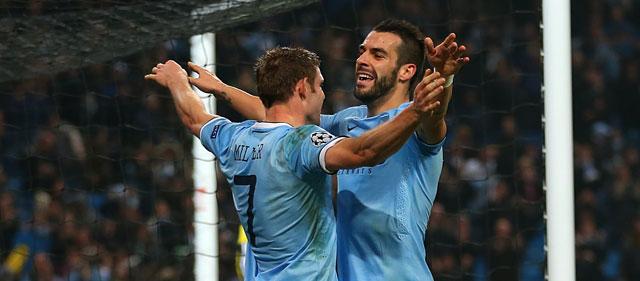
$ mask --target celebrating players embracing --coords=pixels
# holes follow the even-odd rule
[[[200,99],[190,87],[186,71],[173,61],[158,65],[145,77],[169,88],[182,121],[201,141],[203,145],[217,156],[221,168],[231,186],[235,205],[248,237],[258,270],[255,280],[336,280],[335,266],[336,256],[336,227],[330,193],[331,181],[330,174],[339,170],[378,165],[399,150],[423,121],[441,106],[440,98],[445,80],[436,73],[427,72],[415,91],[415,99],[390,121],[355,138],[338,137],[313,124],[320,124],[320,111],[324,96],[322,89],[323,78],[318,67],[320,62],[316,55],[304,49],[279,47],[268,52],[258,60],[256,67],[259,97],[264,107],[264,122],[250,121],[234,123],[224,118],[206,112]]]

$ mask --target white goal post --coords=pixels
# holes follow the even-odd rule
[[[542,0],[543,18],[543,43],[544,83],[542,87],[544,106],[544,145],[546,204],[546,214],[545,212],[547,234],[546,241],[547,263],[547,280],[554,281],[575,281],[575,251],[573,157],[572,110],[571,38],[570,19],[570,0]]]
[[[194,275],[196,281],[217,281],[219,277],[218,269],[219,263],[218,238],[218,208],[216,195],[217,185],[215,156],[204,148],[197,137],[194,137],[192,150],[194,161],[193,177],[194,183],[194,191],[193,195],[194,205],[194,219],[193,223],[194,229]],[[191,53],[191,61],[206,68],[211,71],[215,71],[215,36],[212,32],[190,37]],[[215,114],[216,106],[215,98],[193,87],[197,94],[202,98],[207,112]]]

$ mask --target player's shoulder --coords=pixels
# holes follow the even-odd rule
[[[251,127],[257,121],[251,120],[240,122],[232,122],[226,118],[222,117],[217,117],[212,119],[203,125],[200,132],[200,138],[202,141],[205,137],[212,140],[219,139],[226,139],[231,138],[239,132],[243,130]]]
[[[331,140],[336,137],[323,128],[316,125],[304,125],[297,127],[291,128],[284,137],[284,141],[283,144],[289,149],[301,146],[306,142],[308,142],[314,146],[322,146]]]
[[[328,134],[326,130],[316,125],[305,125],[301,126],[292,128],[287,132],[287,136],[286,137],[292,141],[302,141],[308,137],[310,137],[315,134],[320,133],[326,133]]]
[[[391,109],[387,111],[384,111],[392,117],[394,117],[400,113],[403,110],[411,104],[411,102],[407,102],[402,104],[396,108]]]
[[[335,114],[339,119],[343,119],[346,117],[366,117],[368,109],[366,105],[360,105],[358,106],[354,106],[346,108],[335,113]]]
[[[223,126],[226,128],[234,129],[239,128],[247,128],[252,126],[257,122],[254,120],[248,120],[240,122],[233,122],[228,119],[224,117],[219,116],[211,119],[202,126],[203,130],[205,128],[214,128]]]
[[[380,124],[388,121],[395,117],[403,110],[412,103],[410,102],[406,102],[408,103],[404,103],[397,107],[382,112],[374,116],[363,118],[361,119],[365,122],[376,124]]]
[[[244,129],[252,127],[258,122],[254,120],[244,120],[246,121],[238,122],[232,122],[233,127],[237,129]]]

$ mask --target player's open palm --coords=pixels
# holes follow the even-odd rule
[[[425,71],[425,75],[414,91],[414,97],[413,104],[416,110],[418,110],[423,116],[428,117],[432,112],[436,108],[440,105],[439,97],[442,93],[444,89],[443,84],[445,83],[445,79],[440,77],[440,72],[434,72],[430,69]]]
[[[194,62],[189,62],[188,65],[190,68],[198,74],[198,77],[189,77],[189,82],[204,92],[209,93],[216,95],[221,93],[226,85],[218,78],[216,74],[210,71],[203,67],[193,63]]]
[[[451,33],[441,44],[435,46],[431,38],[425,38],[425,45],[427,53],[427,58],[430,64],[444,77],[454,74],[465,64],[470,61],[469,57],[464,57],[462,56],[466,49],[465,45],[458,46],[458,44],[454,41],[456,37],[455,33]]]

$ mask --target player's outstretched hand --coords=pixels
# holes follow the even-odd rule
[[[414,94],[413,107],[424,116],[429,116],[435,108],[437,108],[440,104],[439,98],[444,89],[443,85],[446,79],[440,78],[441,74],[428,69],[425,73],[424,77],[416,87]]]
[[[210,71],[203,67],[193,63],[194,62],[189,62],[188,65],[192,70],[198,74],[198,78],[190,77],[188,78],[190,83],[198,88],[204,92],[213,94],[217,96],[222,93],[227,85],[218,78],[216,74]]]
[[[456,39],[455,33],[451,33],[442,43],[434,47],[434,44],[431,38],[427,37],[424,41],[427,53],[427,57],[429,62],[435,69],[438,72],[444,77],[454,74],[465,64],[469,62],[470,58],[462,56],[466,49],[464,45],[459,46],[454,40]]]
[[[165,63],[159,63],[152,69],[151,74],[145,75],[145,79],[154,80],[159,84],[165,87],[169,87],[173,83],[188,83],[188,77],[187,73],[179,64],[172,60],[169,60]]]

